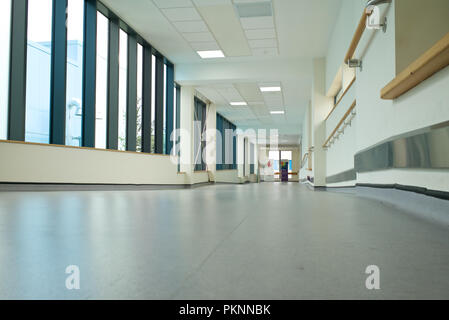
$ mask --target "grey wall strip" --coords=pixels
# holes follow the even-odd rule
[[[137,104],[137,41],[134,35],[128,35],[128,53],[127,86],[127,110],[126,143],[128,151],[136,151],[137,117],[137,112],[136,108]]]
[[[143,68],[143,74],[142,113],[142,151],[146,153],[151,153],[151,135],[152,127],[151,129],[152,122],[151,115],[152,85],[152,55],[150,47],[144,47]]]
[[[10,53],[10,83],[9,87],[8,140],[24,141],[25,137],[26,87],[27,45],[27,0],[13,0],[12,5],[11,42]]]
[[[441,124],[416,131],[390,139],[355,155],[355,168],[357,172],[365,172],[382,170],[396,168],[423,169],[449,169],[449,129],[449,121]]]
[[[96,111],[96,33],[97,18],[96,1],[94,0],[85,1],[84,39],[83,73],[83,106],[82,137],[82,145],[85,147],[95,147],[95,133]]]
[[[52,27],[51,58],[51,87],[50,120],[50,144],[54,144],[65,145],[66,131],[66,78],[67,32],[66,24],[67,18],[67,0],[53,0],[53,23]]]
[[[163,153],[163,132],[164,122],[163,124],[164,116],[164,98],[163,94],[164,84],[164,64],[162,56],[156,56],[155,84],[155,131],[155,153],[159,154]]]
[[[119,28],[118,21],[114,20],[110,20],[109,27],[109,39],[108,62],[108,99],[107,122],[107,149],[118,149],[118,107],[119,75]]]
[[[351,170],[346,171],[326,178],[326,182],[327,184],[344,182],[349,181],[353,181],[357,178],[355,169],[351,169]]]

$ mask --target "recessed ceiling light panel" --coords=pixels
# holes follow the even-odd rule
[[[245,102],[231,102],[230,105],[233,106],[247,106],[247,103]]]
[[[222,51],[220,50],[209,50],[207,51],[197,51],[198,55],[203,59],[221,58],[223,58],[225,57]]]
[[[277,86],[273,87],[262,87],[260,88],[261,92],[279,92],[281,91],[281,87]]]
[[[273,115],[284,115],[285,113],[285,111],[271,111],[270,113]]]

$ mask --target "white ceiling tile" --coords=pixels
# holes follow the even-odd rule
[[[279,54],[278,49],[277,47],[273,48],[260,48],[252,49],[252,54],[255,56],[275,56]]]
[[[242,26],[245,30],[254,29],[273,29],[274,27],[274,22],[272,17],[252,17],[248,18],[240,18]]]
[[[240,102],[244,101],[243,99],[237,90],[233,87],[230,87],[226,88],[219,88],[217,89],[220,94],[229,102]]]
[[[261,93],[257,84],[258,83],[237,83],[236,82],[235,87],[243,98],[244,98],[246,102],[263,101],[263,97]]]
[[[239,20],[236,15],[234,7],[231,5],[218,5],[214,6],[206,6],[198,7],[198,10],[202,17],[227,57],[251,56],[251,50],[249,46],[245,35]]]
[[[281,83],[279,82],[259,82],[259,87],[280,87],[281,85]]]
[[[227,104],[227,102],[214,88],[208,87],[197,87],[196,90],[206,97],[208,99],[214,103],[218,105],[223,104]]]
[[[193,7],[193,5],[191,1],[189,0],[153,0],[153,1],[158,8],[163,9],[172,8],[189,7]]]
[[[217,50],[221,50],[216,42],[190,42],[190,43],[192,47],[195,51],[202,51]]]
[[[199,33],[183,33],[183,36],[187,41],[192,42],[214,42],[215,40],[214,38],[210,32],[201,32]]]
[[[186,21],[196,21],[201,20],[201,16],[200,16],[195,8],[172,8],[170,9],[163,9],[161,10],[168,19],[173,22]]]
[[[267,48],[276,47],[277,45],[277,40],[275,39],[260,39],[258,40],[250,40],[248,41],[251,48],[254,49],[263,48]]]
[[[276,38],[276,33],[275,29],[252,29],[248,30],[245,30],[245,32],[247,39],[252,40],[261,39],[265,39]]]
[[[200,21],[191,21],[175,22],[173,23],[177,30],[182,33],[199,32],[209,32],[209,30],[206,24],[202,20]]]

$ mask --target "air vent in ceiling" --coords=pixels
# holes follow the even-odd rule
[[[235,4],[236,9],[240,18],[259,17],[265,17],[272,16],[272,8],[271,1],[263,1],[263,2],[241,3],[239,3]]]

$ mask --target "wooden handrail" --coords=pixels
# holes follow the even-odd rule
[[[356,81],[356,77],[354,77],[351,82],[345,90],[341,96],[338,100],[337,102],[331,110],[325,120],[326,121],[328,120],[330,116],[340,103],[346,94],[350,89],[355,82]]]
[[[366,27],[366,21],[367,17],[371,15],[371,12],[367,13],[367,12],[368,11],[364,10],[354,35],[349,48],[346,54],[344,59],[344,63],[348,63],[348,62],[353,56],[364,32]]]
[[[449,65],[449,32],[440,40],[420,57],[398,75],[386,86],[381,91],[381,98],[391,100],[395,99],[412,89],[442,69]]]
[[[346,119],[351,113],[352,111],[356,106],[356,100],[354,100],[354,101],[350,107],[342,118],[339,122],[335,129],[333,130],[331,134],[323,145],[323,148],[325,148],[329,145],[328,144],[333,137],[339,129]]]

